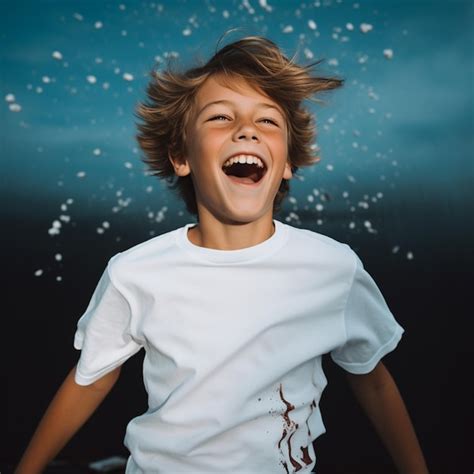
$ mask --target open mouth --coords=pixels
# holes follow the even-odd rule
[[[256,184],[263,178],[266,173],[267,169],[266,167],[260,167],[255,163],[234,163],[229,166],[226,166],[222,168],[225,174],[235,182],[242,184]]]

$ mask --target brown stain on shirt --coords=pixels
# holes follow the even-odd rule
[[[281,401],[286,405],[286,409],[283,415],[285,423],[285,427],[283,428],[282,435],[278,443],[278,447],[283,456],[281,448],[281,444],[291,430],[291,433],[288,438],[288,449],[289,459],[293,467],[292,472],[297,472],[304,466],[298,462],[292,455],[292,450],[291,439],[297,430],[299,425],[290,419],[290,412],[296,407],[285,399],[283,394],[282,385],[280,382],[279,392]],[[300,447],[302,454],[300,461],[304,463],[306,466],[312,463],[313,461],[309,455],[308,446],[304,447]],[[306,421],[308,429],[308,436],[310,436],[308,420],[316,406],[314,399],[311,405],[311,412]],[[289,474],[288,465],[283,459],[281,463],[285,469],[286,473]]]

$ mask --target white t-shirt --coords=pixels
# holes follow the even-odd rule
[[[77,384],[88,385],[120,365],[143,347],[145,351],[143,374],[150,408],[128,424],[124,443],[130,453],[126,473],[247,473],[310,473],[316,462],[312,441],[325,431],[318,403],[327,381],[322,369],[321,356],[328,352],[334,362],[351,373],[358,374],[370,372],[382,357],[396,347],[404,330],[395,320],[378,288],[353,250],[347,245],[313,231],[296,228],[274,219],[275,231],[266,241],[254,246],[231,251],[203,248],[192,243],[186,234],[192,223],[144,242],[112,257],[99,282],[86,311],[79,320],[74,342],[75,349],[82,349],[75,377]]]

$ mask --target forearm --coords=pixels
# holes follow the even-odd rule
[[[14,474],[33,474],[40,473],[46,466],[60,451],[88,419],[107,395],[117,380],[120,370],[116,369],[95,383],[87,386],[78,385],[74,380],[75,366],[68,375],[54,397],[42,418]]]
[[[391,456],[400,474],[428,474],[426,463],[408,412],[398,389],[393,379],[383,365],[381,364],[378,370],[383,372],[381,379],[382,383],[364,385],[358,382],[362,376],[350,377],[352,388],[358,401],[364,410]]]

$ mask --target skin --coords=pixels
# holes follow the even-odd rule
[[[196,194],[199,219],[199,224],[190,230],[188,236],[191,242],[202,247],[223,250],[234,250],[256,245],[268,239],[274,232],[272,209],[274,199],[282,179],[290,179],[292,175],[288,154],[287,126],[284,114],[279,105],[247,83],[237,79],[232,89],[221,84],[218,77],[211,76],[201,87],[196,96],[195,104],[187,128],[187,155],[181,158],[169,157],[178,176],[185,176],[191,174]],[[235,153],[244,151],[257,153],[265,158],[268,168],[260,186],[256,189],[234,183],[221,171],[224,160]],[[261,106],[262,102],[274,107]],[[222,103],[213,103],[216,101],[227,101]]]
[[[76,365],[67,376],[51,401],[17,467],[13,474],[38,474],[42,472],[49,462],[53,460],[66,444],[91,416],[106,397],[115,384],[121,371],[121,367],[116,368],[95,382],[86,386],[78,385],[74,379]]]
[[[253,246],[266,240],[274,233],[272,210],[273,201],[282,179],[291,179],[292,175],[287,153],[287,126],[283,113],[277,104],[247,83],[237,80],[231,90],[219,82],[218,77],[210,77],[197,93],[196,102],[188,128],[187,156],[179,159],[169,156],[177,175],[184,176],[191,174],[196,191],[199,220],[199,225],[189,230],[188,238],[196,245],[219,250],[233,250]],[[40,474],[49,462],[54,458],[101,404],[115,384],[120,374],[120,366],[88,386],[80,386],[74,381],[75,366],[67,376],[46,410],[14,474]],[[402,398],[392,377],[381,361],[370,373],[359,375],[346,373],[349,384],[357,400],[376,430],[391,456],[400,474],[427,474],[428,470],[410,418]],[[239,151],[253,151],[265,157],[268,169],[261,187],[255,190],[231,183],[220,168],[227,157]],[[204,107],[217,100],[226,102]],[[276,107],[261,107],[262,102]]]
[[[428,468],[408,412],[401,395],[393,378],[381,360],[372,371],[366,374],[352,374],[346,371],[346,377],[356,399],[372,424],[390,455],[397,470],[401,474],[429,474]]]

